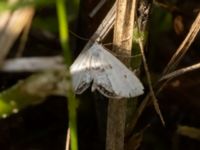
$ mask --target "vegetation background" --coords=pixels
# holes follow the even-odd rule
[[[149,150],[195,150],[200,149],[200,92],[199,83],[200,85],[199,71],[198,69],[172,79],[157,97],[166,125],[162,125],[151,104],[144,110],[133,132],[140,135],[131,142],[137,146],[127,147],[128,150],[134,149]],[[65,96],[53,96],[49,95],[37,105],[30,105],[19,111],[19,113],[10,115],[6,118],[0,120],[0,150],[64,150],[66,143],[66,137],[68,126],[68,105]],[[200,1],[196,0],[158,0],[153,2],[149,20],[148,30],[149,34],[148,38],[146,56],[150,70],[152,82],[157,81],[170,59],[186,36],[200,9]],[[20,33],[6,55],[6,59],[15,58],[19,51],[19,46],[24,40],[25,44],[21,57],[48,56],[62,55],[62,46],[59,39],[59,26],[55,1],[36,0],[32,2],[21,1],[12,7],[3,0],[0,3],[0,9],[2,14],[8,11],[13,11],[27,5],[34,6],[35,13],[25,39],[23,40],[24,31]],[[79,99],[78,118],[78,138],[80,150],[101,150],[105,149],[106,127],[106,113],[107,99],[96,92],[91,94],[89,90],[77,98]],[[87,41],[81,38],[89,39],[99,25],[106,14],[113,4],[114,0],[107,1],[99,11],[92,17],[88,17],[99,1],[93,0],[85,0],[78,3],[76,0],[66,1],[70,34],[69,43],[73,58],[78,55]],[[8,89],[33,74],[29,72],[10,72],[0,71],[0,86],[1,94]],[[200,57],[200,40],[199,33],[176,69],[178,69],[199,63]],[[112,42],[112,33],[102,42],[105,43]],[[0,29],[0,38],[5,35],[3,33],[4,28]],[[142,73],[143,83],[147,85],[145,76]],[[143,96],[138,100],[138,105],[141,103]]]

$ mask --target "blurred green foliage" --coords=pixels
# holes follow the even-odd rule
[[[45,0],[32,0],[34,1],[21,0],[15,3],[10,4],[10,3],[7,2],[9,1],[1,0],[0,1],[0,12],[8,10],[12,10],[19,9],[21,7],[30,6],[30,5],[38,7],[46,6],[51,5],[55,3],[55,0],[47,0],[49,1]]]
[[[38,9],[42,10],[47,8],[54,12],[54,13],[47,14],[45,18],[41,15],[36,13],[33,22],[34,27],[37,27],[41,29],[49,30],[55,32],[59,32],[60,38],[60,43],[63,50],[66,65],[68,70],[72,62],[71,55],[71,51],[69,45],[69,35],[68,24],[76,19],[78,14],[79,4],[79,0],[70,1],[60,0],[48,0],[50,1],[42,0],[36,0],[30,1],[22,0],[13,4],[10,4],[6,1],[0,1],[0,12],[9,11],[14,11],[21,8],[28,6],[32,6],[37,10]],[[35,95],[28,94],[20,90],[21,83],[19,83],[8,89],[0,93],[0,117],[4,118],[9,116],[10,114],[15,113],[28,106],[36,101],[41,101],[45,99],[44,97],[40,97]],[[66,94],[67,98],[68,98],[69,124],[71,139],[70,137],[71,145],[71,150],[78,150],[78,144],[76,116],[77,102],[73,91],[71,83],[69,89]],[[66,80],[70,82],[71,78],[66,76]],[[55,15],[57,11],[57,16]]]

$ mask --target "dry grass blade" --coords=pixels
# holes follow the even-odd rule
[[[113,28],[116,16],[116,2],[115,2],[110,10],[104,19],[99,26],[97,30],[93,36],[91,37],[95,37],[95,35],[98,35],[98,38],[96,38],[96,41],[99,41],[105,38],[105,37],[112,28]]]
[[[178,126],[177,133],[184,136],[194,139],[199,140],[200,142],[200,129],[192,127],[186,126]]]
[[[184,74],[189,72],[194,71],[198,69],[200,69],[200,63],[195,64],[184,68],[182,68],[177,70],[168,74],[167,74],[160,79],[159,81],[162,81],[167,79],[171,79]]]
[[[89,15],[91,18],[95,16],[97,12],[101,9],[104,4],[105,4],[106,0],[101,0],[97,5],[92,11]]]
[[[152,1],[150,0],[140,0],[142,1],[138,1],[137,19],[137,23],[139,31],[140,32],[142,33],[140,37],[135,39],[135,41],[139,44],[139,39],[140,41],[141,39],[141,46],[139,45],[139,49],[140,48],[140,46],[144,52],[144,48],[147,36],[146,38],[146,35],[148,35],[143,33],[148,33],[148,23],[150,12],[152,5]],[[131,136],[130,135],[135,127],[139,118],[146,107],[148,105],[151,94],[152,93],[148,93],[139,106],[134,114],[133,118],[129,123],[126,130],[127,136]],[[143,54],[145,61],[146,63],[145,55]],[[142,54],[141,55],[142,57]],[[147,68],[148,70],[148,67]]]
[[[92,36],[89,41],[85,46],[83,50],[85,50],[89,49],[94,42],[97,41],[97,42],[104,38],[111,29],[113,28],[115,19],[116,17],[116,3],[114,3],[112,7],[103,20],[95,32]]]
[[[180,61],[185,54],[197,35],[200,29],[200,12],[199,12],[196,18],[191,27],[189,32],[186,37],[177,50],[165,68],[163,74],[164,76],[167,72],[168,73],[174,69]]]
[[[0,40],[0,54],[1,52],[0,59],[0,64],[2,63],[9,52],[10,48],[11,48],[15,41],[18,37],[27,24],[29,23],[31,18],[33,17],[34,13],[34,8],[32,7],[24,7],[26,8],[21,8],[17,10],[14,11],[11,16],[7,16],[10,18],[7,21],[7,22],[4,27],[0,29],[2,32],[0,32],[1,33]],[[2,31],[3,29],[4,31]]]
[[[148,129],[150,125],[149,124],[140,131],[132,135],[128,140],[127,142],[126,140],[127,145],[126,143],[126,148],[124,149],[129,150],[137,150],[141,145],[143,138],[144,132]]]
[[[19,48],[16,54],[16,57],[21,57],[23,53],[24,49],[25,48],[28,37],[29,32],[32,24],[32,16],[31,19],[30,17],[28,21],[27,19],[27,23],[24,29],[22,36],[21,36]]]
[[[11,15],[11,12],[9,11],[5,11],[4,13],[0,14],[0,20],[1,18],[0,25],[0,40],[2,38],[2,34],[4,31],[6,27],[7,23],[8,22]]]
[[[198,32],[199,32],[200,26],[200,13],[199,13],[194,22],[188,34],[185,39],[181,44],[177,50],[177,51],[173,56],[168,64],[165,68],[163,74],[163,78],[164,76],[164,75],[171,71],[180,61],[183,57],[184,55],[187,51],[189,47],[195,38]],[[136,112],[135,117],[135,118],[131,124],[133,124],[130,126],[134,127],[136,125],[137,121],[141,115],[143,111],[146,107],[149,101],[150,95],[152,93],[148,93],[145,98],[141,104],[140,105]],[[158,95],[171,80],[171,78],[167,78],[167,80],[161,84],[159,88],[155,91],[155,94]],[[190,71],[190,69],[186,69],[186,71],[185,73]],[[194,69],[196,69],[199,67],[195,66]],[[161,78],[160,82],[162,80],[162,76]],[[193,70],[192,68],[191,70]]]
[[[65,69],[66,67],[64,63],[64,61],[62,57],[60,56],[54,56],[52,57],[31,57],[25,58],[27,57],[22,58],[8,59],[4,61],[0,70],[2,71],[11,72],[33,72],[49,70],[58,70]]]
[[[170,60],[166,67],[165,68],[163,72],[163,74],[161,78],[158,82],[164,79],[162,78],[171,71],[178,65],[180,61],[186,53],[189,47],[192,43],[197,35],[200,29],[200,12],[199,12],[189,31],[186,37],[177,50]],[[169,82],[170,80],[171,82],[171,78],[169,76],[166,81],[162,83],[158,89],[157,88],[156,94],[159,94]],[[192,68],[188,69],[187,67],[186,72],[192,70]],[[178,75],[181,72],[180,69],[177,74]],[[171,75],[175,75],[177,73],[174,73],[170,75],[172,77]],[[198,67],[198,66],[193,67],[195,68]]]
[[[153,101],[154,107],[161,120],[162,124],[165,125],[165,124],[162,114],[160,110],[159,105],[157,101],[157,99],[154,92],[152,85],[151,79],[148,67],[147,62],[145,57],[143,44],[142,40],[139,40],[139,44],[141,52],[144,65],[145,73],[146,71],[147,80],[151,96]]]
[[[126,136],[131,136],[131,132],[129,132],[133,130],[131,129],[134,129],[136,125],[139,118],[147,105],[149,101],[150,95],[149,93],[145,98],[144,100],[143,98],[143,100],[139,106],[134,114],[133,118],[135,119],[132,119],[130,123],[128,125],[130,126],[127,126],[127,127],[126,134],[127,132]]]
[[[66,146],[65,150],[70,150],[70,129],[68,127],[67,132],[66,142]]]

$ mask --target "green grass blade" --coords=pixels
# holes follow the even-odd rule
[[[64,0],[56,0],[57,13],[58,17],[59,27],[60,40],[62,48],[63,49],[65,62],[68,67],[71,65],[72,61],[71,54],[69,46],[69,41],[68,26],[67,13]],[[78,150],[78,146],[77,127],[77,123],[76,112],[77,104],[74,93],[72,87],[71,83],[67,94],[68,100],[69,121],[70,134],[70,138],[71,150]],[[70,83],[71,78],[68,78],[68,79]]]

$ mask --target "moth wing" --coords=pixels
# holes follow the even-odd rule
[[[86,90],[90,85],[93,80],[92,88],[92,91],[97,90],[102,94],[107,97],[114,98],[122,98],[135,97],[140,95],[143,94],[143,86],[139,79],[135,76],[135,74],[128,69],[123,64],[103,47],[97,43],[94,43],[92,47],[89,49],[81,52],[81,53],[75,61],[70,68],[70,71],[72,75],[72,80],[74,89],[77,94],[80,94]]]
[[[121,62],[114,56],[106,50],[105,49],[105,48],[100,45],[98,45],[97,50],[98,48],[100,52],[101,50],[101,59],[100,61],[102,62],[104,70],[105,70],[104,75],[107,81],[108,79],[110,87],[105,86],[107,85],[105,84],[101,84],[101,86],[105,87],[102,89],[112,90],[114,95],[109,97],[116,98],[124,98],[135,97],[140,95],[143,94],[143,89],[144,89],[142,84],[140,81],[132,71],[131,71]],[[105,83],[103,82],[102,82],[101,78],[98,77],[96,82],[100,82]],[[98,90],[102,93],[103,92],[105,92],[100,89]]]
[[[98,90],[100,93],[107,97],[117,97],[117,96],[113,90],[112,85],[110,81],[107,73],[106,72],[106,68],[107,70],[109,66],[104,59],[104,52],[103,54],[102,49],[99,48],[99,44],[98,43],[94,43],[94,46],[92,50],[91,48],[91,56],[92,54],[91,63],[91,73],[94,78],[93,77],[92,91]]]
[[[90,71],[91,55],[90,51],[86,50],[82,51],[70,67],[70,71],[72,78],[72,84],[76,94],[80,94],[84,92],[90,85],[93,79],[92,78]]]

